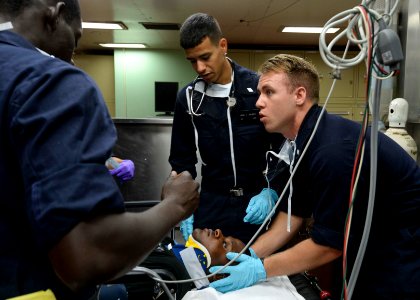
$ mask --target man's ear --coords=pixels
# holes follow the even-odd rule
[[[48,20],[46,21],[48,27],[52,32],[56,30],[64,9],[65,5],[65,3],[63,2],[57,2],[55,6],[49,6],[48,9],[48,13],[46,19]]]
[[[298,106],[302,106],[305,102],[307,99],[306,94],[307,96],[306,89],[306,88],[302,86],[296,88],[295,93],[295,97],[296,105]]]
[[[221,38],[219,42],[220,49],[221,48],[224,52],[226,55],[227,51],[227,42],[226,38]]]

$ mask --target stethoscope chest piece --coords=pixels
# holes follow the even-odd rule
[[[226,102],[229,107],[232,107],[236,105],[236,98],[232,97],[229,96]]]

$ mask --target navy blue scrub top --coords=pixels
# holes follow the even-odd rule
[[[372,225],[367,248],[354,293],[354,299],[363,299],[369,295],[372,299],[420,299],[420,257],[419,253],[420,229],[420,169],[415,161],[395,142],[379,131],[376,193]],[[311,236],[316,243],[342,250],[344,238],[344,227],[349,205],[350,185],[357,144],[361,128],[360,124],[325,112],[316,133],[293,179],[292,214],[304,217],[312,216],[314,220]],[[347,262],[349,276],[359,246],[365,222],[369,191],[370,169],[370,128],[367,133],[363,164],[354,204]],[[296,140],[298,154],[295,161],[299,159],[322,109],[316,105],[308,113],[299,130]],[[287,201],[285,198],[280,204],[282,210],[287,212]]]
[[[116,131],[99,90],[93,80],[80,70],[65,62],[41,53],[23,38],[9,31],[2,31],[0,35],[0,175],[0,298],[6,298],[47,288],[53,289],[58,299],[86,299],[87,295],[74,295],[64,287],[54,273],[46,253],[67,233],[80,222],[98,214],[124,211],[123,199],[115,182],[105,166],[105,160],[111,155],[111,151],[116,140]]]
[[[195,138],[195,128],[197,129],[199,153],[203,162],[201,166],[201,188],[199,208],[194,212],[194,228],[202,228],[221,229],[225,235],[232,235],[240,239],[244,242],[248,242],[258,229],[258,225],[250,224],[242,221],[246,214],[246,209],[251,198],[268,185],[263,175],[266,165],[266,152],[274,148],[277,152],[284,139],[280,134],[271,134],[267,132],[259,119],[256,104],[258,97],[257,87],[258,81],[258,74],[231,61],[234,75],[231,91],[236,101],[230,112],[236,173],[236,186],[233,172],[226,98],[214,97],[202,93],[198,88],[205,81],[192,82],[179,91],[176,102],[173,122],[170,154],[169,161],[173,170],[180,172],[188,170],[194,178],[197,174],[196,170],[197,158]],[[241,188],[244,196],[236,196],[231,194],[229,190]],[[192,102],[193,110],[200,116],[190,116],[188,102]],[[194,90],[192,100],[188,92],[192,87]]]

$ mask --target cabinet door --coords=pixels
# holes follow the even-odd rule
[[[306,52],[305,57],[308,61],[312,62],[318,70],[320,78],[320,98],[325,98],[328,94],[331,88],[333,82],[332,75],[333,70],[328,66],[325,63],[320,56],[319,52]],[[350,69],[341,70],[341,79],[336,81],[335,87],[331,96],[335,98],[354,98],[354,68],[348,68]]]
[[[246,68],[251,69],[252,69],[251,60],[251,55],[250,51],[238,51],[232,50],[234,51],[228,51],[227,56],[237,63],[238,64]]]
[[[352,101],[342,101],[332,98],[331,98],[328,103],[326,109],[326,111],[330,114],[338,115],[344,118],[348,119],[353,120],[354,116],[354,112],[353,103]],[[320,102],[319,105],[322,106],[324,105],[324,102]]]
[[[115,116],[115,108],[116,104],[115,97],[114,56],[112,55],[97,55],[77,54],[74,58],[75,65],[79,68],[83,70],[87,73],[94,79],[101,91],[105,101],[107,107],[111,116]]]
[[[357,100],[354,107],[354,120],[357,121],[361,122],[363,119],[365,113],[366,101],[362,99],[361,100]],[[371,122],[372,116],[371,112],[369,110],[369,123]]]

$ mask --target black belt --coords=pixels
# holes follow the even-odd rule
[[[243,188],[241,187],[233,187],[219,186],[211,184],[212,185],[206,184],[201,185],[202,190],[205,190],[209,192],[219,193],[224,195],[228,194],[233,197],[238,197],[243,196],[247,193],[254,193],[252,192],[258,193],[261,191],[255,188],[256,187],[245,185],[247,186]]]

